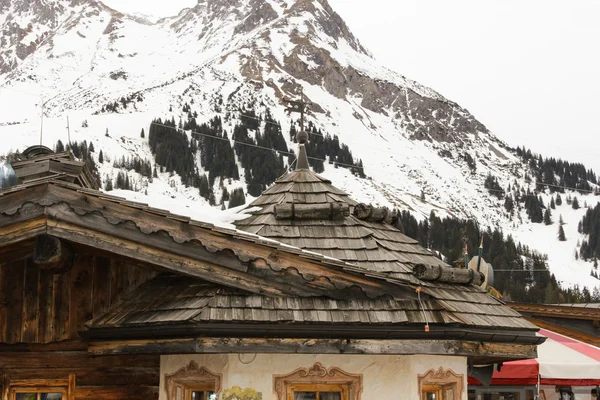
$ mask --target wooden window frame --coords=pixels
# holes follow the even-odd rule
[[[320,387],[325,389],[329,388],[338,387],[342,388],[342,400],[361,400],[361,396],[363,388],[362,374],[352,374],[344,371],[336,367],[326,368],[321,364],[317,362],[311,368],[299,368],[288,374],[273,376],[273,390],[277,396],[277,400],[293,400],[293,395],[294,391],[320,391],[314,389]],[[307,388],[307,390],[298,390],[298,388]],[[332,391],[330,390],[320,390],[323,391]]]
[[[439,400],[461,400],[464,389],[464,374],[456,374],[452,369],[446,370],[440,367],[438,370],[431,369],[424,374],[418,376],[418,381],[419,399],[424,400],[422,395],[424,391],[436,391],[439,395]],[[453,399],[447,399],[444,392],[449,389],[453,389]]]
[[[182,400],[191,400],[192,391],[213,391],[218,395],[222,389],[222,374],[216,374],[203,367],[199,367],[195,361],[191,361],[188,365],[171,374],[165,374],[165,389],[167,393],[167,400],[177,400],[177,389],[180,388],[182,395]]]
[[[287,392],[287,398],[293,400],[295,391],[296,392],[341,392],[341,400],[349,400],[349,389],[347,385],[343,384],[289,384]]]
[[[38,399],[40,393],[62,393],[62,400],[75,400],[75,389],[76,381],[75,374],[69,374],[68,379],[5,379],[2,396],[2,399],[11,400],[16,400],[16,395],[19,393],[38,393]]]
[[[203,383],[201,384],[190,384],[185,387],[183,391],[183,399],[186,400],[192,400],[192,393],[197,391],[208,392],[215,392],[216,394],[214,383]],[[209,399],[204,399],[207,400]]]

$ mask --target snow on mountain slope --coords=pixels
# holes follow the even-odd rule
[[[154,161],[147,142],[138,135],[156,117],[187,120],[183,105],[190,103],[199,123],[220,114],[229,133],[233,130],[233,119],[244,106],[251,105],[260,113],[269,108],[275,119],[281,122],[289,148],[294,148],[286,132],[293,120],[284,110],[283,98],[297,98],[301,90],[312,104],[308,119],[325,132],[338,135],[363,162],[369,179],[358,179],[346,169],[327,166],[324,175],[359,200],[408,210],[422,219],[434,210],[440,214],[475,219],[483,226],[501,227],[523,242],[549,255],[549,265],[560,281],[590,286],[600,283],[589,278],[590,264],[573,259],[578,234],[575,228],[584,211],[564,211],[568,241],[558,244],[555,225],[530,224],[525,214],[510,220],[500,201],[483,189],[486,176],[492,173],[504,188],[516,181],[523,187],[536,185],[525,181],[527,166],[469,112],[434,91],[379,65],[325,0],[199,0],[196,6],[155,22],[117,12],[96,1],[70,0],[11,0],[0,4],[0,28],[5,38],[0,43],[0,154],[39,143],[40,109],[44,111],[43,143],[52,147],[59,138],[66,143],[66,116],[71,120],[71,140],[91,142],[111,158],[134,155]],[[127,196],[144,196],[173,207],[198,208],[208,207],[196,188],[186,188],[178,177],[164,173],[152,182],[135,175],[139,193]],[[117,175],[110,161],[100,165],[102,180]],[[243,179],[225,183],[229,190],[246,185]],[[599,201],[592,195],[579,198],[592,206]],[[465,161],[467,154],[477,161],[475,171]],[[88,121],[88,128],[81,127],[83,119]],[[105,106],[117,104],[114,112]]]

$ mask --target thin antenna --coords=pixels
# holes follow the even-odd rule
[[[301,100],[294,100],[284,99],[284,103],[285,102],[291,105],[285,111],[292,112],[296,112],[300,113],[301,117],[301,130],[297,132],[296,139],[298,143],[299,147],[296,166],[296,170],[308,170],[309,168],[308,157],[306,151],[306,146],[305,146],[308,141],[309,137],[308,133],[304,129],[304,114],[307,108],[308,103],[304,102],[304,97],[303,90],[301,90]]]
[[[481,239],[481,240],[478,252],[478,258],[477,267],[477,271],[480,271],[480,267],[482,258],[483,247],[484,235],[482,232]]]
[[[44,101],[42,96],[41,98],[41,109],[40,128],[40,146],[42,146],[43,132],[43,126],[44,108]]]
[[[300,93],[300,100],[301,108],[300,112],[301,116],[301,130],[304,131],[304,117],[305,107],[307,106],[304,102],[303,86],[302,88],[301,86]]]
[[[68,138],[68,142],[70,148],[71,146],[70,135],[70,131],[69,118],[67,114],[67,126]]]
[[[468,269],[468,261],[469,263],[468,256],[468,249],[467,238],[465,237],[463,238],[464,242],[464,257],[465,269]]]

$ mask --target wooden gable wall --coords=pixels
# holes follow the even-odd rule
[[[78,338],[78,331],[82,330],[85,322],[100,314],[110,306],[119,301],[121,297],[157,274],[152,270],[130,265],[117,260],[112,260],[83,253],[75,253],[71,269],[60,273],[53,273],[34,264],[31,258],[0,265],[0,343],[48,343]]]
[[[137,355],[95,356],[88,353],[88,344],[77,335],[84,327],[84,323],[118,302],[126,294],[156,275],[155,271],[130,264],[124,260],[89,254],[80,248],[74,253],[73,263],[70,269],[57,273],[39,267],[29,258],[0,265],[0,400],[10,400],[10,390],[14,382],[31,381],[43,383],[55,380],[65,380],[73,376],[73,398],[80,399],[92,398],[111,399],[158,399],[160,355]]]

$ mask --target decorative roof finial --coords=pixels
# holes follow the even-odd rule
[[[299,144],[299,153],[297,159],[296,170],[309,169],[308,159],[305,146],[309,139],[309,135],[304,129],[304,115],[307,110],[309,103],[304,101],[304,97],[302,87],[301,90],[301,99],[297,101],[285,99],[283,100],[291,106],[287,108],[287,111],[292,112],[299,112],[301,117],[300,122],[300,131],[296,134],[296,139]]]
[[[303,131],[299,131],[296,136],[296,138],[299,144],[299,151],[296,166],[296,170],[309,169],[308,159],[306,149],[306,144],[308,141],[309,136],[307,132]]]

